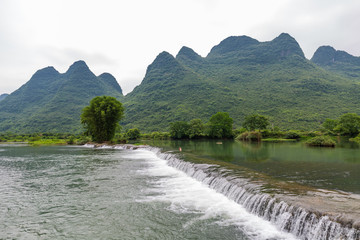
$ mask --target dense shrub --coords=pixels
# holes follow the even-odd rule
[[[189,138],[190,127],[189,123],[188,123],[184,121],[179,121],[171,123],[170,124],[170,136],[175,139],[182,139]]]
[[[242,128],[233,130],[233,136],[237,137],[238,136],[243,133],[247,131],[247,129],[243,127]]]
[[[139,129],[135,128],[133,129],[129,129],[125,134],[125,138],[131,140],[136,140],[136,139],[140,138],[141,135]]]
[[[301,138],[301,136],[299,132],[291,130],[290,130],[286,132],[284,138],[287,139],[297,139]]]
[[[307,141],[306,144],[309,146],[329,147],[335,147],[336,143],[330,136],[318,136],[313,138],[312,138]]]

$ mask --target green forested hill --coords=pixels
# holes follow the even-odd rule
[[[175,58],[166,52],[161,53],[148,68],[143,82],[125,97],[126,117],[123,124],[127,127],[135,127],[149,131],[159,131],[168,129],[169,122],[181,120],[187,121],[194,118],[200,118],[207,121],[211,115],[219,111],[229,112],[234,119],[235,125],[239,127],[246,114],[258,113],[269,116],[272,123],[282,128],[312,129],[319,127],[324,118],[335,118],[346,112],[355,112],[360,113],[360,87],[359,83],[342,74],[336,74],[321,67],[306,59],[299,45],[294,38],[287,34],[282,34],[270,42],[261,42],[245,36],[227,38],[211,50],[207,57],[203,58],[191,49],[183,46]]]
[[[103,74],[97,77],[91,72],[86,63],[82,61],[78,61],[71,66],[66,73],[61,74],[52,67],[48,67],[40,70],[35,73],[28,82],[4,99],[0,104],[0,132],[8,131],[25,133],[30,132],[77,132],[81,131],[80,116],[82,108],[86,106],[93,97],[101,95],[110,95],[122,99],[122,92],[120,87],[114,78],[109,74]]]
[[[200,118],[205,122],[216,112],[228,112],[233,119],[235,127],[240,127],[246,115],[257,113],[268,116],[272,124],[283,129],[317,129],[326,118],[336,118],[345,113],[350,112],[360,114],[360,65],[359,58],[329,47],[320,47],[311,60],[306,59],[302,50],[296,40],[288,34],[283,33],[271,41],[261,42],[246,36],[233,36],[225,39],[211,49],[207,57],[202,57],[189,47],[183,47],[175,57],[166,52],[161,52],[148,67],[142,83],[124,97],[121,89],[114,77],[107,73],[95,76],[83,61],[76,62],[62,75],[51,66],[37,71],[27,83],[0,102],[0,132],[76,132],[81,130],[80,119],[81,110],[94,96],[107,95],[116,97],[125,105],[125,118],[121,122],[125,129],[137,127],[143,132],[156,131],[167,131],[170,122]]]

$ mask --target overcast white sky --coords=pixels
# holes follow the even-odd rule
[[[30,0],[0,0],[0,93],[11,93],[27,82],[37,70],[52,65],[61,73],[65,72],[72,63],[78,60],[84,60],[96,75],[106,72],[111,73],[118,81],[126,94],[142,81],[147,67],[161,51],[167,51],[175,56],[182,46],[188,46],[201,55],[205,57],[213,46],[229,36],[247,35],[261,41],[269,41],[285,31],[298,41],[306,56],[309,60],[317,48],[323,45],[330,45],[339,50],[344,50],[355,56],[360,56],[360,0],[354,0],[202,0]]]

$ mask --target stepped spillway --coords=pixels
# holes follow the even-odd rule
[[[266,193],[266,189],[263,187],[266,183],[247,179],[232,175],[230,170],[215,165],[203,164],[198,164],[185,161],[172,153],[163,153],[158,149],[152,148],[160,157],[167,160],[169,165],[184,172],[188,175],[200,181],[218,192],[223,194],[232,200],[246,208],[250,212],[267,220],[275,224],[282,230],[293,234],[301,239],[360,239],[360,218],[354,213],[347,216],[343,214],[329,211],[329,215],[320,207],[324,201],[328,202],[320,194],[316,195],[295,196],[292,194],[272,194]],[[347,195],[345,197],[349,205],[356,208],[360,206],[360,200]],[[335,192],[331,192],[331,200],[335,200]],[[325,191],[320,191],[323,195]],[[301,201],[304,196],[305,201]],[[327,207],[332,204],[328,203]],[[354,207],[353,204],[358,204]]]
[[[343,239],[360,239],[360,200],[358,195],[334,191],[330,191],[302,186],[294,183],[289,183],[278,181],[274,181],[261,174],[247,170],[241,172],[212,163],[196,163],[184,160],[182,156],[173,152],[164,152],[159,148],[144,146],[137,146],[126,145],[122,146],[115,146],[109,148],[128,149],[144,148],[157,154],[158,157],[166,160],[168,165],[182,171],[191,177],[199,181],[244,207],[251,213],[271,222],[284,232],[288,232],[294,235],[300,239],[324,239],[328,240]],[[110,146],[97,146],[107,148]]]

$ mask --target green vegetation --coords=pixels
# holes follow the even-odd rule
[[[189,138],[189,131],[190,127],[188,123],[184,121],[177,121],[179,122],[170,123],[170,136],[174,139],[182,139]]]
[[[200,138],[204,136],[205,126],[202,121],[201,119],[192,119],[189,123],[189,138],[192,139],[196,138]]]
[[[300,132],[292,130],[290,130],[286,132],[284,136],[285,139],[289,139],[296,140],[301,138],[301,136]]]
[[[74,144],[81,145],[91,141],[89,140],[92,140],[88,137],[80,134],[76,135],[70,134],[60,134],[46,133],[22,134],[7,133],[3,134],[0,134],[0,142],[4,142],[10,143],[8,142],[17,143],[27,143],[32,146],[49,145],[64,145],[68,144],[70,145]]]
[[[323,127],[322,131],[309,131],[291,130],[285,131],[281,130],[277,127],[272,127],[267,129],[252,131],[248,131],[244,128],[231,131],[232,135],[229,137],[226,135],[220,137],[224,138],[234,138],[241,141],[256,142],[264,141],[269,142],[281,142],[302,141],[309,146],[316,146],[335,147],[336,143],[330,135],[329,129],[345,129],[357,129],[353,127],[357,125],[359,116],[355,114],[344,114],[337,120],[326,119],[324,126],[331,126],[328,128]],[[232,120],[228,113],[220,112],[215,114],[209,119],[208,123],[204,124],[200,119],[194,119],[188,122],[181,121],[175,122],[170,124],[171,132],[159,132],[145,133],[141,134],[139,129],[136,128],[127,130],[125,133],[121,133],[119,128],[116,129],[115,137],[108,143],[112,144],[125,143],[129,140],[158,140],[181,139],[206,138],[219,138],[218,135],[209,135],[212,126],[215,133],[219,133],[229,132]],[[83,135],[61,134],[53,134],[49,133],[39,134],[25,134],[21,135],[10,133],[5,134],[0,134],[0,142],[25,142],[32,146],[47,145],[72,144],[84,144],[92,140],[91,138]],[[355,137],[349,139],[349,140],[360,144],[360,133]],[[345,132],[338,131],[337,134],[344,133],[344,136],[350,136]],[[337,123],[334,128],[334,122]],[[102,98],[98,96],[96,99]]]
[[[119,126],[119,122],[123,117],[124,113],[124,109],[121,103],[113,97],[105,96],[100,97],[95,97],[90,101],[90,105],[85,107],[81,115],[81,122],[86,130],[86,135],[91,136],[93,141],[97,142],[101,142],[108,141],[112,140],[115,135],[116,128],[120,127]]]
[[[360,133],[360,116],[354,113],[348,113],[343,115],[339,118],[337,126],[334,129],[334,130],[342,135],[354,136]]]
[[[337,134],[345,136],[350,136],[354,137],[360,133],[360,116],[354,113],[347,113],[342,115],[339,119],[326,119],[322,126],[330,134]]]
[[[296,40],[287,34],[282,34],[271,41],[263,42],[244,36],[227,38],[214,47],[206,57],[202,57],[188,47],[183,47],[175,57],[166,52],[161,52],[148,67],[142,83],[126,96],[122,96],[122,91],[114,77],[106,73],[96,77],[83,61],[75,62],[66,73],[61,74],[51,66],[37,71],[27,83],[0,102],[0,133],[11,131],[17,133],[52,132],[80,133],[84,130],[79,120],[81,111],[93,97],[105,95],[115,97],[123,103],[126,109],[126,118],[121,122],[124,129],[140,129],[144,134],[154,132],[153,137],[167,137],[166,131],[173,132],[174,136],[182,138],[222,137],[237,136],[240,132],[230,133],[229,129],[220,129],[205,123],[217,112],[227,112],[233,119],[234,128],[247,127],[247,131],[261,130],[262,138],[279,138],[275,131],[271,131],[272,137],[262,130],[270,127],[266,120],[284,131],[295,129],[303,131],[312,130],[325,130],[330,134],[336,134],[357,136],[359,128],[349,129],[345,123],[337,123],[327,119],[334,119],[347,112],[360,113],[360,58],[327,47],[318,49],[311,61],[307,60]],[[170,128],[170,123],[181,122],[189,123],[189,128],[185,134],[176,135]],[[261,121],[261,116],[267,116],[263,125],[254,122],[247,125],[245,117],[254,113]],[[120,141],[125,140],[125,135],[119,133],[115,138]],[[294,139],[296,135],[292,133],[281,137]]]
[[[330,136],[319,136],[312,138],[307,141],[306,140],[306,144],[310,146],[327,147],[335,147],[336,143]]]
[[[211,117],[208,124],[208,136],[212,138],[233,138],[232,128],[233,124],[233,120],[229,115],[229,113],[223,112],[219,112],[211,116]]]
[[[135,128],[133,129],[129,129],[125,134],[125,138],[129,140],[136,140],[140,138],[141,137],[141,133],[140,133],[139,129]]]
[[[146,133],[141,135],[141,138],[147,140],[165,140],[170,139],[170,134],[167,132],[153,132],[151,133]]]
[[[353,138],[350,138],[349,141],[358,143],[359,145],[360,143],[360,133],[359,135]]]
[[[29,145],[34,146],[51,145],[67,145],[68,143],[69,142],[65,139],[38,139],[40,140],[32,141],[28,141]]]
[[[268,118],[264,116],[257,114],[252,114],[254,115],[249,115],[245,117],[245,120],[243,124],[243,127],[250,131],[266,129],[269,124]]]
[[[201,120],[202,119],[192,119],[189,123],[184,121],[179,121],[170,123],[170,131],[169,133],[171,138],[176,139],[183,139],[204,138],[204,137],[211,138],[233,138],[232,126],[233,120],[228,113],[222,112],[218,112],[211,117],[208,123],[205,126]]]
[[[360,143],[360,116],[356,114],[352,113],[347,113],[340,116],[339,119],[326,119],[323,124],[323,131],[307,132],[297,130],[281,131],[276,127],[269,129],[254,131],[245,131],[243,130],[239,132],[236,138],[237,140],[246,141],[269,141],[274,142],[293,141],[306,140],[306,144],[310,146],[324,146],[335,147],[336,143],[328,134],[332,135],[353,136],[358,136],[349,140]],[[245,117],[249,121],[245,121],[243,124],[249,128],[247,124],[252,123],[257,121],[250,121],[250,119],[256,119],[253,114]]]
[[[332,47],[328,46],[322,46],[317,49],[312,58],[311,61],[327,70],[334,72],[349,78],[354,79],[360,80],[360,57],[356,57],[349,54],[343,51],[336,50]]]
[[[255,142],[260,142],[262,138],[261,132],[257,131],[247,131],[241,134],[237,137],[236,136],[236,140],[246,141]]]
[[[245,116],[254,113],[267,116],[270,122],[284,130],[296,129],[301,130],[320,130],[322,122],[327,118],[335,118],[346,112],[360,113],[358,105],[360,101],[360,88],[359,79],[328,71],[305,58],[301,49],[295,39],[286,34],[282,34],[270,42],[261,42],[245,36],[228,38],[213,48],[207,57],[203,58],[191,49],[183,46],[175,58],[167,52],[160,53],[149,67],[141,84],[125,97],[124,104],[127,108],[127,117],[123,122],[124,127],[128,128],[137,127],[145,132],[169,130],[169,123],[179,121],[188,122],[192,119],[198,118],[205,122],[214,114],[221,111],[228,112],[234,120],[234,128],[239,128],[245,120]]]
[[[322,127],[326,130],[327,130],[329,134],[335,134],[335,129],[338,124],[339,124],[338,120],[330,119],[328,118],[323,122]]]
[[[83,132],[82,124],[79,122],[81,111],[89,102],[93,97],[106,95],[115,97],[119,99],[123,98],[120,86],[110,74],[103,74],[98,77],[94,75],[83,61],[78,61],[71,66],[66,73],[61,74],[52,67],[47,67],[36,72],[27,83],[0,102],[0,132],[29,133],[43,132],[60,133],[70,133],[74,134]]]

